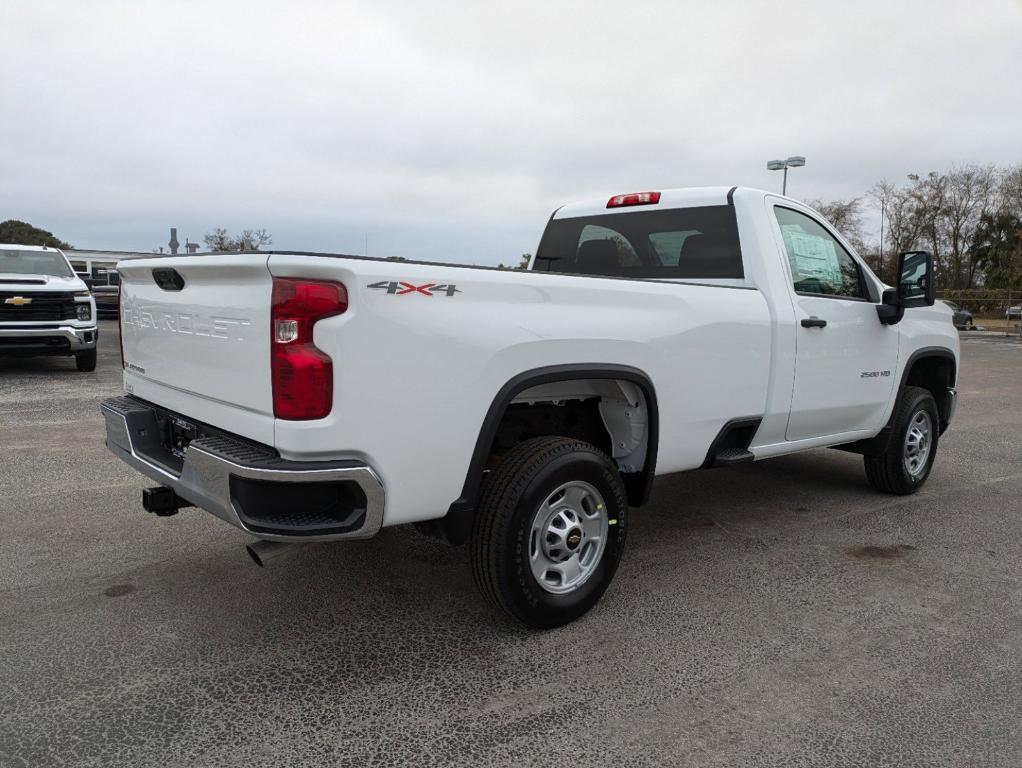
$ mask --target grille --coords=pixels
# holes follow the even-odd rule
[[[26,291],[13,292],[9,291],[0,291],[0,322],[51,321],[70,320],[75,319],[75,304],[73,294],[68,292],[50,292],[46,293]],[[30,304],[17,306],[6,301],[18,296],[32,300]]]

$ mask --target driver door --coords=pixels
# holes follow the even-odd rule
[[[772,206],[789,269],[789,287],[795,312],[796,358],[791,406],[785,439],[792,441],[878,428],[894,388],[900,336],[895,326],[881,324],[876,309],[876,290],[855,258],[821,222],[806,212],[778,204]]]

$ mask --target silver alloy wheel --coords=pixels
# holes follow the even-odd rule
[[[932,446],[932,421],[929,413],[924,410],[919,410],[912,418],[907,429],[904,446],[903,459],[905,469],[911,477],[917,478],[925,471]]]
[[[550,494],[533,516],[529,546],[529,556],[533,575],[544,590],[554,594],[567,594],[581,586],[594,572],[604,552],[609,529],[608,513],[602,496],[596,488],[586,482],[573,481],[560,486]]]

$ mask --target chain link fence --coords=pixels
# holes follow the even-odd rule
[[[943,301],[955,309],[955,325],[961,330],[976,330],[1000,333],[1006,335],[1016,335],[1022,337],[1022,291],[973,289],[937,291],[938,300]]]

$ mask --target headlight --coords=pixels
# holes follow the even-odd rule
[[[92,319],[91,305],[87,303],[78,303],[76,306],[77,319],[81,321],[86,321]]]

